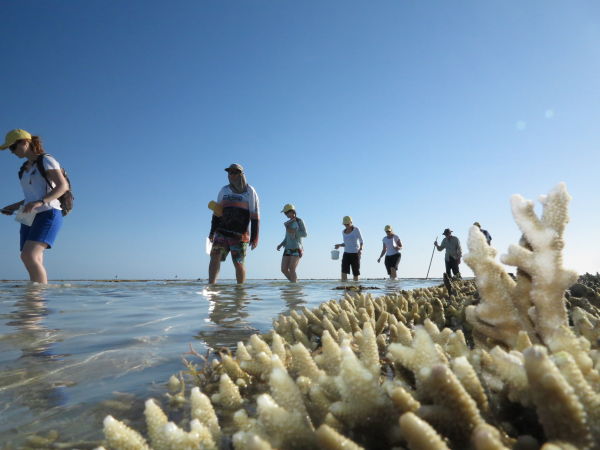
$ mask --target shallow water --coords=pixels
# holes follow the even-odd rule
[[[268,331],[276,315],[304,306],[312,308],[325,301],[342,298],[344,291],[334,289],[342,284],[335,280],[309,280],[294,284],[279,280],[250,280],[242,288],[229,280],[210,288],[203,282],[180,281],[114,282],[76,281],[41,287],[22,282],[0,282],[0,448],[21,446],[26,435],[58,429],[61,440],[101,440],[102,419],[108,412],[120,418],[139,413],[146,398],[165,396],[164,382],[173,374],[184,369],[181,358],[189,349],[190,344],[200,353],[224,346],[231,348],[254,333]],[[363,280],[358,284],[379,289],[365,291],[377,296],[399,290],[438,285],[440,280],[403,279],[399,281],[379,280]]]

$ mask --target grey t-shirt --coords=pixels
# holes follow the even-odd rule
[[[451,257],[458,259],[462,257],[462,252],[459,239],[455,236],[444,237],[439,247],[439,250],[446,249],[445,258],[446,261]]]

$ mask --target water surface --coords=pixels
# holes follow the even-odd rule
[[[334,280],[308,280],[295,284],[278,280],[250,280],[242,287],[228,280],[211,288],[202,282],[180,281],[115,282],[99,281],[73,281],[41,287],[22,282],[0,282],[0,448],[21,445],[26,435],[58,430],[62,440],[101,440],[101,421],[106,414],[124,417],[137,415],[148,397],[164,398],[164,383],[170,375],[184,369],[181,358],[191,346],[201,354],[209,348],[230,347],[254,334],[268,331],[277,315],[304,306],[312,308],[325,301],[342,298],[344,291],[334,289],[343,284]],[[440,280],[403,279],[399,281],[381,280],[364,280],[358,284],[379,289],[365,291],[377,296],[399,290],[438,285]]]

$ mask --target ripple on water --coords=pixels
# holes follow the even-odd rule
[[[276,316],[304,306],[311,308],[325,301],[341,298],[345,292],[334,290],[342,283],[331,280],[308,280],[294,284],[279,280],[251,280],[242,287],[228,280],[215,286],[184,280],[178,281],[119,282],[99,282],[83,281],[59,283],[48,286],[33,286],[28,283],[0,282],[0,441],[18,446],[28,434],[58,429],[62,439],[101,439],[101,419],[108,413],[120,412],[122,418],[139,416],[145,398],[164,395],[162,384],[172,374],[182,369],[181,356],[189,350],[189,343],[202,354],[208,348],[235,347],[238,341],[245,340],[253,333],[267,332]],[[380,295],[398,290],[440,284],[439,280],[403,280],[396,282],[381,280],[362,280],[359,284],[379,288],[368,293]]]

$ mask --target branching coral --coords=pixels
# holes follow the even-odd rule
[[[582,278],[565,299],[565,290],[574,282],[574,274],[562,267],[563,233],[567,218],[568,195],[563,184],[542,199],[543,213],[538,219],[531,203],[516,195],[512,200],[513,214],[523,234],[520,245],[511,247],[501,261],[518,267],[515,281],[507,274],[478,229],[470,230],[468,255],[464,258],[476,273],[476,281],[453,282],[451,294],[442,286],[374,298],[361,293],[347,294],[340,302],[329,301],[311,310],[295,311],[274,321],[274,331],[238,344],[235,357],[221,351],[199,371],[188,362],[192,381],[200,386],[192,389],[188,400],[183,396],[185,384],[170,380],[190,418],[173,422],[181,413],[167,413],[151,400],[145,405],[149,440],[153,448],[229,448],[265,450],[276,448],[336,449],[403,448],[415,449],[600,448],[600,376],[594,366],[600,366],[600,351],[596,327],[600,322],[600,276]],[[109,416],[105,421],[106,448],[149,448],[141,435]]]
[[[507,254],[501,258],[504,263],[518,267],[517,282],[513,281],[504,270],[494,259],[496,252],[487,243],[477,227],[471,227],[468,243],[470,253],[465,256],[465,261],[473,270],[476,275],[476,282],[483,301],[480,305],[467,307],[467,319],[475,328],[477,332],[511,347],[515,347],[519,331],[526,331],[532,342],[545,344],[552,351],[565,350],[571,352],[584,372],[592,369],[592,361],[587,355],[590,346],[575,337],[569,327],[564,291],[576,281],[576,272],[564,269],[562,265],[563,235],[568,218],[568,205],[570,198],[565,185],[561,183],[547,196],[542,196],[543,213],[540,219],[535,213],[533,203],[516,194],[511,200],[513,215],[523,234],[521,245],[511,245]]]

